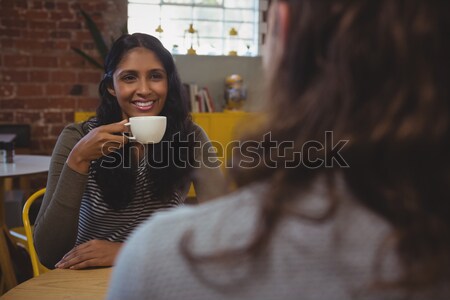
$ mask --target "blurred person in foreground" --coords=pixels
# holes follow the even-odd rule
[[[134,233],[119,256],[107,299],[446,299],[450,299],[450,84],[450,40],[448,36],[450,25],[450,2],[415,0],[280,0],[271,2],[265,69],[269,82],[267,119],[257,132],[248,133],[245,140],[253,142],[242,145],[241,167],[233,170],[234,178],[241,188],[235,193],[196,208],[182,208],[158,215]],[[250,158],[261,158],[258,166],[250,166]]]

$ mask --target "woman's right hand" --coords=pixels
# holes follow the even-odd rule
[[[93,129],[78,142],[71,151],[66,162],[70,168],[75,171],[82,174],[87,174],[92,160],[96,160],[102,156],[106,155],[115,150],[122,147],[129,140],[122,135],[117,135],[117,133],[123,133],[129,130],[124,124],[128,121],[126,119],[119,122],[101,126]]]

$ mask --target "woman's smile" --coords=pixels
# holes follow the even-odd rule
[[[133,103],[137,108],[138,110],[143,111],[149,111],[156,105],[159,100],[135,100],[137,101],[132,101],[132,105]]]

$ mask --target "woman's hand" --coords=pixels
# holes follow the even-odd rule
[[[66,269],[82,269],[90,267],[101,267],[112,266],[119,251],[123,244],[123,243],[104,241],[106,240],[92,240],[75,247],[64,256],[55,266],[55,268]]]
[[[92,130],[77,143],[71,151],[68,157],[67,162],[68,166],[73,170],[83,174],[87,174],[92,160],[95,160],[110,153],[116,149],[123,147],[123,144],[129,140],[122,135],[117,135],[117,133],[122,133],[128,131],[128,129],[124,124],[128,121],[123,119],[123,121],[97,127]]]

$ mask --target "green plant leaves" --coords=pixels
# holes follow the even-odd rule
[[[104,69],[104,61],[109,51],[109,48],[104,39],[97,25],[93,20],[91,16],[83,10],[80,8],[80,12],[84,19],[87,27],[91,35],[95,45],[97,53],[98,53],[101,59],[101,63],[98,60],[79,48],[75,47],[71,47],[72,50],[83,58],[95,67],[102,70]],[[127,23],[121,28],[121,33],[124,34],[128,33]],[[114,42],[115,38],[111,37],[111,44]]]
[[[87,61],[97,68],[103,70],[103,65],[100,63],[95,59],[91,56],[86,53],[80,49],[78,48],[72,47],[70,48],[82,57]]]
[[[97,68],[103,70],[103,62],[109,50],[107,45],[105,42],[97,25],[92,19],[89,14],[87,14],[84,10],[80,9],[80,12],[84,19],[92,37],[96,47],[98,53],[102,60],[101,63],[96,59],[85,52],[79,48],[75,47],[71,47],[72,50],[82,57],[91,64]]]
[[[86,22],[86,24],[92,36],[96,46],[96,48],[98,52],[103,59],[105,58],[108,52],[108,47],[105,42],[98,27],[94,21],[92,19],[85,11],[80,9],[80,11]]]

